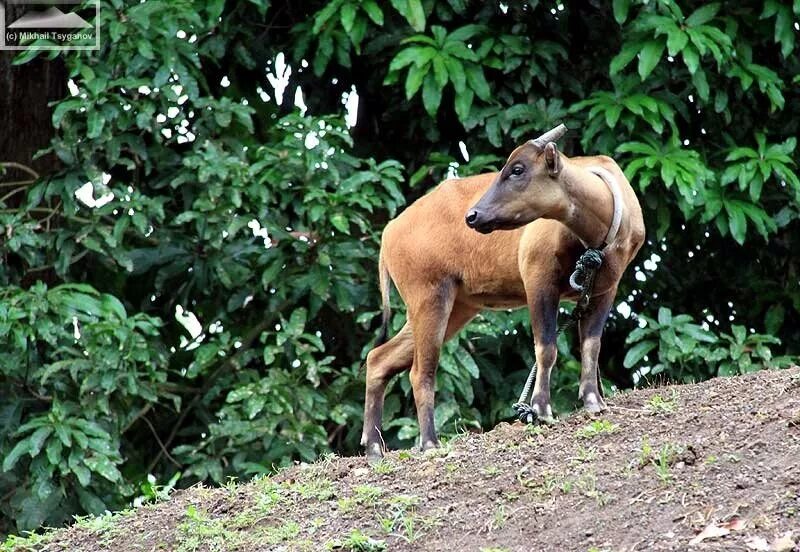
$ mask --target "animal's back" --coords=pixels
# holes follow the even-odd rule
[[[496,306],[510,306],[518,304],[520,299],[524,300],[524,291],[519,272],[517,252],[524,228],[487,234],[479,234],[466,225],[464,218],[468,208],[489,188],[497,173],[488,173],[469,177],[445,181],[416,201],[386,226],[382,240],[382,254],[392,278],[404,299],[409,300],[403,290],[419,284],[436,285],[449,280],[458,286],[460,299],[471,302],[470,297],[515,296],[511,303]]]

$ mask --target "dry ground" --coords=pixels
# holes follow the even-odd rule
[[[800,368],[637,391],[613,396],[610,409],[597,418],[579,412],[549,427],[502,424],[491,432],[463,436],[424,456],[415,451],[394,451],[377,467],[367,467],[363,458],[328,458],[308,466],[298,466],[268,478],[217,489],[197,487],[175,493],[170,500],[112,516],[81,520],[72,527],[4,546],[10,550],[70,551],[363,550],[569,551],[698,550],[799,550],[800,536]]]

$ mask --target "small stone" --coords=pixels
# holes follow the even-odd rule
[[[792,531],[788,531],[780,537],[774,540],[770,546],[770,550],[774,552],[790,552],[796,547],[796,543],[792,537]]]

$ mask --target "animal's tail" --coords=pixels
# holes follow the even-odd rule
[[[388,337],[390,319],[391,315],[390,298],[390,287],[392,282],[391,277],[382,254],[379,259],[379,277],[382,305],[382,323],[375,346],[376,347],[386,342]]]

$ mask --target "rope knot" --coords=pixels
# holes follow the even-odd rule
[[[577,261],[575,270],[570,278],[570,285],[575,291],[582,292],[593,274],[601,267],[604,257],[603,251],[599,249],[587,249]]]

